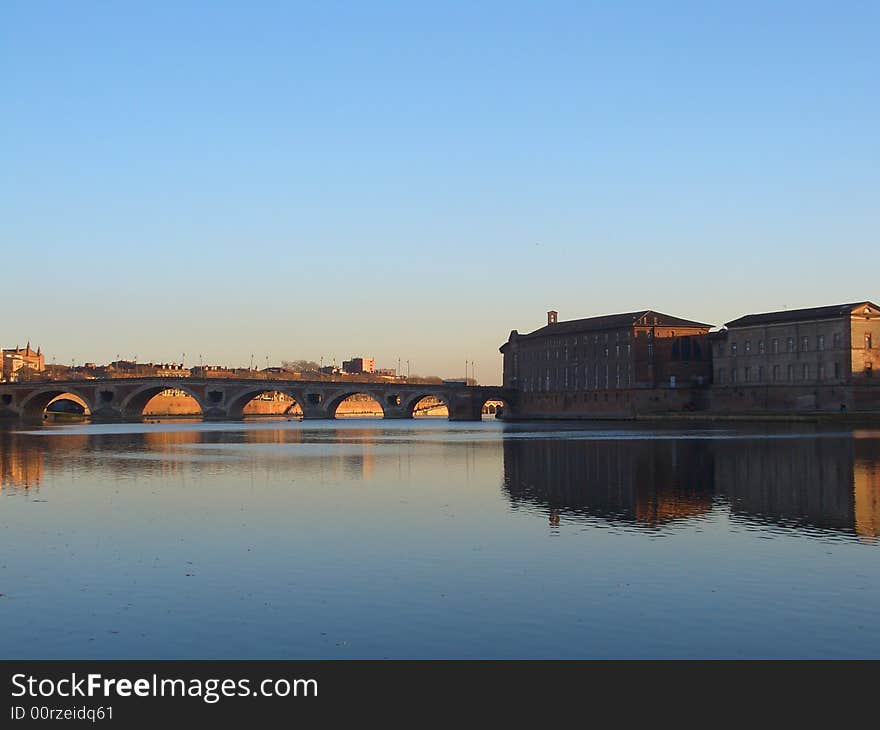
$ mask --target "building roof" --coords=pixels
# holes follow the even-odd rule
[[[852,303],[840,304],[816,307],[746,315],[727,323],[726,327],[731,328],[786,323],[791,322],[820,320],[831,319],[850,315],[855,308],[868,306],[876,310],[880,310],[878,306],[868,301]]]
[[[546,325],[530,333],[517,335],[521,338],[530,338],[551,335],[561,335],[577,333],[587,331],[613,329],[636,326],[638,323],[647,326],[674,326],[686,328],[701,328],[710,329],[712,325],[684,319],[665,314],[652,310],[641,310],[636,312],[605,315],[581,319],[564,321]]]

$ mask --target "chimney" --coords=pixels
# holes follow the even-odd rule
[[[558,315],[557,311],[553,310],[547,311],[547,324],[550,325],[556,324]]]

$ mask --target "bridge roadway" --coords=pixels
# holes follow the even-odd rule
[[[482,419],[482,406],[488,400],[502,400],[509,406],[513,404],[513,392],[499,386],[471,386],[448,384],[389,383],[180,377],[137,377],[126,378],[0,383],[0,417],[17,417],[30,420],[42,419],[46,408],[52,402],[63,397],[79,402],[94,420],[114,421],[141,420],[147,402],[165,389],[180,389],[195,398],[205,419],[226,420],[242,419],[244,406],[257,395],[275,390],[291,397],[300,405],[305,419],[333,419],[340,403],[351,395],[366,394],[375,399],[383,409],[384,417],[397,419],[412,418],[417,402],[428,395],[439,398],[447,404],[450,421],[474,421]]]

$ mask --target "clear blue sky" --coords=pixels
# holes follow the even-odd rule
[[[748,312],[879,297],[880,155],[880,5],[876,2],[510,2],[452,3],[222,2],[7,2],[0,4],[0,242],[0,344],[31,341],[60,362],[129,357],[231,363],[302,358],[374,356],[382,367],[410,358],[414,372],[463,376],[464,359],[475,360],[479,380],[498,382],[501,345],[511,329],[532,330],[555,308],[563,319],[650,308],[718,324]]]

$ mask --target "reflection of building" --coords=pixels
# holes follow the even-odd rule
[[[39,485],[43,477],[43,453],[32,445],[27,446],[23,439],[14,434],[0,432],[0,488],[6,488],[10,487],[28,489]]]
[[[12,349],[2,349],[2,376],[5,381],[14,382],[31,373],[42,373],[45,369],[45,361],[40,347],[35,352],[31,348],[30,341],[25,348],[16,347]]]
[[[514,504],[528,503],[565,516],[588,516],[643,525],[655,525],[706,515],[719,506],[737,519],[793,527],[808,527],[852,533],[870,539],[880,536],[880,455],[875,437],[825,436],[788,438],[786,433],[748,438],[658,439],[646,434],[646,439],[509,439],[504,441],[504,488]]]
[[[353,374],[371,374],[375,372],[375,362],[373,358],[353,357],[351,360],[343,361],[342,368],[346,373]]]
[[[876,458],[860,457],[857,443],[856,456],[853,472],[854,481],[855,527],[857,534],[865,538],[874,539],[880,537],[880,464]]]
[[[509,439],[504,442],[504,486],[514,503],[529,502],[567,514],[577,514],[652,526],[708,513],[712,505],[712,457],[699,442],[668,440],[645,440]]]

